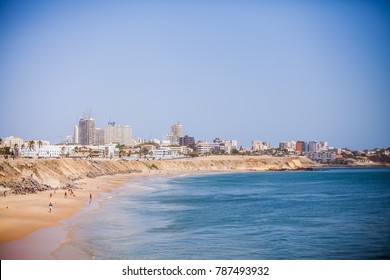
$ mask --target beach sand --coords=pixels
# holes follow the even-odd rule
[[[0,259],[55,259],[59,258],[64,259],[84,259],[89,257],[75,251],[68,254],[62,253],[60,257],[52,254],[61,244],[66,243],[70,236],[71,222],[67,219],[78,213],[89,204],[91,193],[93,207],[98,208],[97,203],[101,194],[119,187],[123,186],[134,178],[159,174],[159,172],[151,172],[149,173],[139,173],[120,175],[103,176],[91,179],[89,178],[76,181],[76,190],[73,190],[74,197],[69,191],[63,190],[51,191],[47,191],[35,194],[23,195],[13,195],[0,198]],[[53,206],[52,211],[49,213],[49,203],[52,202]],[[66,191],[67,197],[64,196]]]

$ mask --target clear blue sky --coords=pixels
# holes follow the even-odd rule
[[[331,146],[359,149],[390,146],[390,5],[387,1],[150,1],[0,1],[0,138],[13,135],[25,138],[42,138],[58,143],[61,137],[70,134],[87,107],[91,109],[98,127],[104,127],[110,118],[120,124],[132,125],[134,136],[160,138],[170,130],[170,125],[177,121],[182,121],[186,134],[195,136],[196,140],[216,138],[237,139],[240,145],[249,146],[252,140],[270,141],[275,146],[282,140],[327,140]]]

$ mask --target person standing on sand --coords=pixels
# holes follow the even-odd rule
[[[67,198],[67,192],[65,190],[64,198]]]
[[[90,192],[90,197],[89,204],[91,204],[92,198],[92,194]]]
[[[49,213],[51,213],[52,209],[53,206],[51,202],[49,204]]]

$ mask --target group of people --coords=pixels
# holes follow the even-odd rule
[[[64,194],[64,198],[67,198],[68,197],[68,193],[69,191],[70,195],[75,196],[75,195],[72,189],[70,188],[66,190]],[[50,200],[49,207],[49,213],[51,213],[53,208],[53,205]],[[91,204],[92,200],[92,195],[90,192],[89,200],[89,204]],[[52,198],[53,193],[50,193],[50,198]],[[54,192],[55,194],[55,191]],[[4,195],[5,197],[5,194]]]

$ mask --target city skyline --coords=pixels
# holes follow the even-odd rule
[[[151,1],[113,2],[105,1],[80,1],[76,4],[65,1],[31,1],[25,2],[1,1],[0,8],[0,95],[2,101],[0,137],[13,135],[28,139],[46,139],[53,143],[58,143],[69,134],[81,118],[85,108],[90,108],[97,127],[104,128],[108,121],[131,125],[133,138],[161,138],[169,132],[169,126],[179,121],[185,125],[185,134],[201,139],[237,139],[240,145],[249,147],[253,140],[269,141],[274,144],[287,140],[326,140],[334,146],[355,149],[367,149],[390,146],[390,133],[388,129],[390,92],[390,54],[387,49],[390,42],[390,5],[384,1],[357,2],[343,1],[249,1],[231,2],[213,1],[207,2]]]

